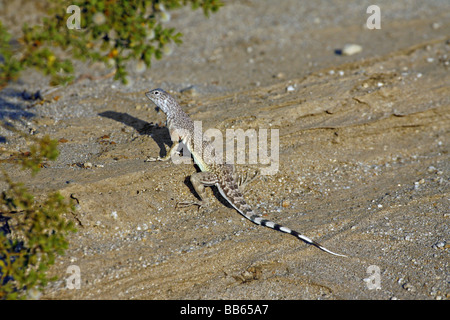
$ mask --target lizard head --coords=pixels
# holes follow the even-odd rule
[[[176,101],[166,92],[162,89],[157,88],[145,93],[146,96],[160,109],[167,115],[170,111],[170,107],[174,105],[176,105]]]

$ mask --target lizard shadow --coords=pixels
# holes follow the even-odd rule
[[[170,147],[173,142],[171,141],[169,131],[167,127],[161,127],[151,122],[150,123],[140,119],[134,117],[126,113],[122,113],[113,111],[106,111],[98,114],[99,116],[111,119],[117,121],[134,128],[140,135],[150,135],[157,144],[160,149],[160,157],[164,157],[167,153],[166,149],[166,145]]]

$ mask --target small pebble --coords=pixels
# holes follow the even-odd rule
[[[295,87],[291,85],[289,85],[286,89],[287,92],[290,92],[295,91]]]
[[[446,245],[447,244],[443,241],[439,241],[441,242],[438,242],[432,246],[435,249],[443,249]]]
[[[418,189],[420,185],[425,183],[425,181],[426,180],[422,179],[421,180],[414,182],[414,189]]]
[[[403,289],[404,289],[411,292],[415,292],[416,290],[414,286],[407,282],[408,283],[406,283],[402,285]]]
[[[362,51],[362,46],[361,46],[357,44],[347,44],[343,47],[342,51],[342,55],[349,56],[356,54]]]
[[[83,168],[90,169],[93,167],[92,163],[88,162],[84,163],[83,164]]]
[[[282,207],[285,208],[289,207],[291,204],[289,200],[283,200],[282,203]]]
[[[435,30],[436,30],[440,28],[441,26],[441,24],[437,22],[435,22],[430,26]]]

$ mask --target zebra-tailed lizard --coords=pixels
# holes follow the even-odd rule
[[[167,124],[173,144],[165,157],[151,158],[147,161],[168,161],[174,153],[176,153],[180,142],[184,143],[193,157],[195,163],[197,164],[201,171],[191,175],[190,180],[194,188],[201,200],[200,202],[193,202],[179,203],[184,206],[192,205],[207,206],[208,202],[206,195],[205,186],[216,186],[223,197],[243,216],[255,224],[263,226],[282,232],[290,234],[307,243],[313,245],[326,252],[337,256],[341,256],[345,257],[345,255],[334,253],[313,240],[295,231],[263,218],[256,214],[249,204],[247,204],[239,187],[238,182],[235,178],[233,165],[227,164],[216,163],[205,158],[213,153],[213,147],[212,143],[205,141],[194,141],[194,123],[173,97],[162,89],[155,89],[146,93],[146,96],[161,110],[167,115]],[[198,145],[202,146],[202,150],[198,151]]]

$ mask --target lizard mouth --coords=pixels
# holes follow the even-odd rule
[[[147,98],[153,102],[154,102],[152,98],[151,91],[147,92],[145,94]],[[157,112],[161,111],[160,107],[156,106],[155,109]]]

